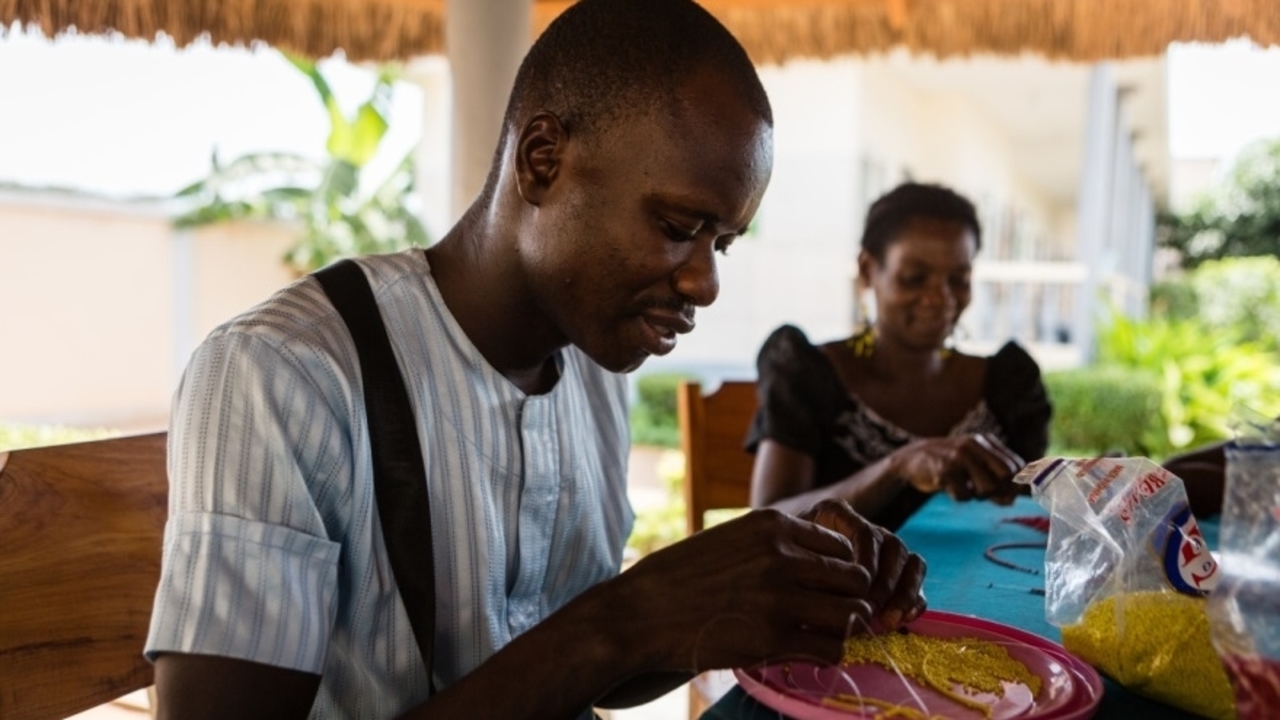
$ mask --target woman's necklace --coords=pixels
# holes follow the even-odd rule
[[[874,325],[869,325],[857,332],[846,341],[846,345],[851,349],[855,357],[861,359],[869,358],[874,355],[878,335]],[[954,353],[954,348],[949,344],[945,344],[939,351],[939,358],[944,361],[948,360]],[[952,339],[948,337],[948,343]]]

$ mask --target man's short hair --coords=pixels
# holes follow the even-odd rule
[[[495,172],[510,132],[541,110],[554,113],[570,132],[583,138],[608,130],[609,124],[672,106],[678,88],[696,71],[706,67],[719,71],[725,82],[733,84],[749,109],[772,127],[772,109],[753,65],[742,46],[719,21],[691,0],[580,0],[558,16],[532,46],[518,70],[505,115],[495,165]]]

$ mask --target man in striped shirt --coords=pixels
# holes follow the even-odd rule
[[[837,660],[846,634],[875,617],[891,628],[922,612],[923,563],[894,538],[835,502],[795,517],[764,510],[706,531],[618,572],[632,517],[624,492],[628,440],[623,373],[674,347],[677,335],[692,330],[695,310],[717,298],[716,256],[747,228],[767,185],[772,163],[772,110],[747,55],[722,26],[689,0],[584,0],[568,9],[534,45],[519,70],[487,187],[456,226],[432,249],[360,259],[409,390],[431,501],[437,607],[433,673],[429,679],[401,603],[375,516],[368,428],[355,346],[315,279],[306,277],[213,333],[195,353],[175,398],[170,439],[170,517],[147,654],[155,661],[161,718],[297,717],[566,718],[589,716],[591,707],[641,703],[703,671],[793,656]]]

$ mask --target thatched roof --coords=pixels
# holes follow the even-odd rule
[[[1217,42],[1244,35],[1263,45],[1280,44],[1280,0],[702,0],[739,38],[758,62],[777,62],[795,58],[878,52],[898,46],[943,57],[976,53],[1038,53],[1051,58],[1086,61],[1160,54],[1173,41]],[[325,56],[341,48],[351,60],[388,60],[443,51],[445,0],[0,0],[0,22],[31,22],[51,35],[73,28],[82,33],[117,31],[131,37],[150,38],[163,31],[182,46],[206,33],[217,43],[245,44],[257,41],[314,56]],[[573,0],[535,0],[534,31],[540,30]]]
[[[182,47],[207,34],[213,42],[244,45],[260,42],[313,57],[324,57],[342,48],[350,60],[390,60],[443,52],[444,42],[444,0],[0,0],[0,22],[6,25],[16,20],[39,27],[48,37],[72,30],[84,34],[118,32],[130,37],[152,40],[159,32],[169,36]]]

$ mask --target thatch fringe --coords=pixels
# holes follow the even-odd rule
[[[82,34],[120,33],[126,36],[150,40],[164,32],[181,48],[205,35],[216,44],[248,45],[262,43],[312,57],[326,57],[341,48],[351,61],[388,60],[442,52],[444,45],[444,0],[0,0],[0,23],[7,25],[16,20],[39,28],[50,37],[73,30]]]
[[[1161,54],[1170,41],[1218,42],[1245,35],[1261,45],[1280,45],[1280,0],[701,0],[730,28],[759,63],[775,63],[797,58],[877,53],[898,47],[943,57],[981,53],[1011,54],[1036,53],[1055,59],[1086,61]],[[386,60],[441,52],[444,47],[444,0],[0,0],[0,22],[24,21],[51,35],[75,28],[82,33],[120,32],[127,36],[151,39],[161,31],[183,46],[205,34],[218,43],[247,44],[257,41],[315,57],[324,56],[341,47],[351,60]],[[539,32],[573,0],[535,0],[534,31]]]
[[[1260,45],[1280,45],[1280,0],[699,0],[731,30],[758,63],[777,63],[799,58],[827,58],[841,55],[882,53],[900,47],[941,58],[984,53],[1010,55],[1033,52],[1052,59],[1090,61],[1158,55],[1173,41],[1220,42],[1245,35]],[[572,1],[568,0],[537,0],[535,16],[538,32]]]

